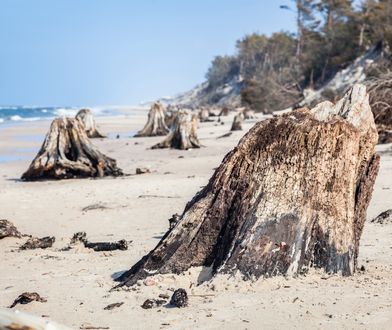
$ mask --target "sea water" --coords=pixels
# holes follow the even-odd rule
[[[0,124],[4,123],[8,123],[26,121],[35,121],[45,119],[52,119],[56,117],[60,117],[64,116],[71,117],[75,116],[80,108],[72,107],[52,107],[30,106],[0,106]],[[116,115],[119,113],[116,109],[108,107],[103,108],[93,107],[95,108],[90,108],[94,116],[107,115]]]

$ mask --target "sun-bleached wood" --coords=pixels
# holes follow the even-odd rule
[[[167,148],[172,148],[176,149],[185,150],[193,148],[200,148],[200,143],[197,136],[198,119],[196,114],[192,114],[192,113],[186,110],[179,110],[174,120],[173,126],[170,133],[163,141],[153,146],[152,149]]]
[[[84,125],[78,119],[68,118],[58,118],[53,121],[40,150],[25,173],[22,175],[22,179],[28,181],[44,179],[62,179],[78,177],[92,177],[115,176],[122,175],[122,170],[118,168],[115,160],[103,154],[92,144],[85,131]]]
[[[86,133],[89,138],[103,138],[107,137],[104,134],[100,133],[98,129],[97,128],[96,123],[92,114],[91,110],[87,109],[80,109],[75,118],[81,122],[84,126]]]
[[[155,102],[151,107],[148,114],[148,119],[143,129],[136,134],[135,137],[158,136],[163,136],[169,134],[169,129],[165,122],[165,111],[163,105],[159,102]]]

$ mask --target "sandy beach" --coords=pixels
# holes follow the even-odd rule
[[[8,219],[24,234],[40,237],[55,236],[56,241],[52,248],[42,250],[18,251],[27,238],[8,238],[0,240],[0,307],[5,308],[23,291],[37,292],[48,301],[44,303],[36,302],[14,308],[45,317],[75,329],[92,327],[110,329],[258,329],[262,328],[309,329],[327,328],[348,329],[391,329],[392,322],[392,224],[376,224],[369,221],[382,212],[392,208],[392,145],[376,146],[381,156],[381,166],[370,205],[361,243],[359,263],[365,270],[350,277],[345,277],[314,271],[307,275],[294,278],[279,277],[259,280],[253,283],[219,276],[211,281],[198,285],[196,270],[179,276],[169,275],[155,277],[156,284],[150,287],[140,283],[129,290],[109,291],[117,284],[112,279],[130,267],[154,247],[168,228],[168,219],[175,213],[181,213],[189,200],[205,185],[225,155],[254,123],[264,117],[244,122],[244,131],[233,132],[229,137],[216,139],[230,130],[233,116],[224,117],[224,126],[215,122],[201,123],[198,132],[203,148],[186,151],[148,149],[154,144],[161,141],[163,137],[131,138],[132,134],[143,127],[146,119],[146,111],[113,117],[97,117],[97,122],[102,132],[109,135],[109,139],[94,139],[94,143],[102,152],[115,159],[126,174],[134,174],[137,167],[148,167],[152,173],[104,179],[76,179],[57,181],[23,182],[19,179],[37,152],[50,125],[50,120],[0,127],[0,219]],[[96,241],[113,241],[124,239],[131,242],[127,251],[97,252],[81,247],[67,251],[60,250],[68,245],[73,234],[85,230],[89,239]],[[189,307],[181,309],[164,306],[148,310],[140,307],[146,299],[157,298],[161,294],[172,295],[172,289],[185,288],[190,296]],[[108,304],[123,302],[121,306],[112,310],[103,310]],[[82,210],[92,205],[100,206],[89,210]]]

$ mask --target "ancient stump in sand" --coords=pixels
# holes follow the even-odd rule
[[[256,119],[256,116],[254,110],[252,110],[248,108],[244,109],[246,110],[243,110],[244,119],[247,120],[252,119]]]
[[[198,115],[198,119],[199,117],[200,122],[210,122],[214,120],[210,119],[210,112],[207,108],[203,108],[199,111]]]
[[[108,157],[100,152],[90,141],[85,131],[83,124],[78,120],[70,118],[57,118],[52,123],[50,129],[40,150],[28,169],[21,178],[28,181],[44,179],[63,179],[77,177],[90,177],[117,176],[122,175],[122,171],[118,168],[114,159]]]
[[[148,119],[143,129],[136,134],[135,137],[156,136],[163,136],[169,134],[169,129],[165,122],[165,112],[163,106],[160,102],[155,102],[149,111],[148,115]]]
[[[81,122],[84,126],[86,133],[89,138],[102,138],[106,137],[105,135],[101,134],[98,130],[93,116],[91,110],[87,109],[81,109],[77,114],[75,118]]]
[[[247,279],[284,274],[292,275],[306,272],[309,267],[321,268],[327,272],[349,275],[355,271],[360,238],[365,220],[365,215],[379,166],[379,156],[375,152],[377,134],[365,87],[357,85],[335,105],[329,102],[323,103],[312,110],[302,109],[257,123],[225,158],[210,180],[207,186],[188,203],[178,223],[168,231],[154,249],[119,278],[124,285],[132,285],[138,280],[154,274],[165,273],[180,273],[194,266],[212,267],[212,274],[240,272]]]
[[[227,107],[223,107],[219,113],[218,117],[219,116],[228,116],[230,112],[229,108]]]
[[[197,131],[198,119],[196,115],[189,112],[185,110],[180,110],[177,114],[174,121],[172,129],[168,136],[161,142],[153,146],[152,149],[165,148],[173,148],[178,149],[185,150],[193,148],[200,148],[200,143],[197,136]]]
[[[232,125],[231,130],[232,131],[242,130],[242,124],[244,120],[244,116],[242,112],[241,112],[234,116]]]

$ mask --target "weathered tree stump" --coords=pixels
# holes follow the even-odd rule
[[[165,112],[165,123],[168,128],[171,129],[173,125],[179,109],[180,108],[176,105],[168,105]]]
[[[246,108],[243,112],[244,118],[245,120],[256,119],[256,116],[254,110],[252,110],[248,108]]]
[[[118,168],[114,159],[110,158],[98,151],[88,138],[83,126],[78,119],[67,118],[57,118],[52,123],[50,129],[40,150],[28,169],[22,176],[22,179],[28,181],[44,179],[64,179],[78,177],[92,177],[115,176],[122,175],[122,171]]]
[[[210,111],[208,109],[204,108],[203,108],[199,111],[198,115],[198,119],[199,117],[200,122],[211,122],[215,120],[210,119]]]
[[[169,129],[165,122],[165,112],[163,106],[160,102],[155,102],[152,106],[148,114],[148,119],[143,129],[136,134],[135,137],[158,136],[163,136],[169,134]]]
[[[77,114],[75,118],[81,122],[84,126],[86,133],[89,138],[103,138],[107,137],[105,135],[100,133],[97,128],[96,123],[92,114],[91,110],[87,109],[81,109]]]
[[[0,239],[2,239],[8,237],[14,237],[21,238],[22,236],[22,235],[17,229],[10,221],[3,219],[1,220],[0,221]]]
[[[172,129],[168,136],[162,142],[157,144],[152,147],[152,149],[167,148],[173,148],[183,150],[194,148],[200,148],[200,143],[197,136],[197,132],[198,120],[197,115],[191,113],[186,110],[180,110],[178,112]]]
[[[242,112],[241,112],[234,116],[232,125],[231,130],[232,131],[242,130],[242,124],[244,120],[244,116]]]
[[[230,112],[230,109],[227,107],[223,107],[219,113],[218,117],[219,116],[228,116]]]
[[[155,248],[119,278],[123,285],[132,285],[138,280],[154,274],[174,273],[178,274],[192,267],[199,266],[211,267],[212,274],[223,273],[233,274],[239,272],[247,279],[283,274],[292,275],[304,273],[311,267],[316,267],[328,272],[350,275],[355,271],[360,239],[374,183],[379,167],[379,155],[375,153],[377,133],[365,86],[356,85],[335,105],[328,102],[322,103],[312,110],[302,109],[257,123],[225,158],[208,183],[187,205],[178,223],[167,232]]]

